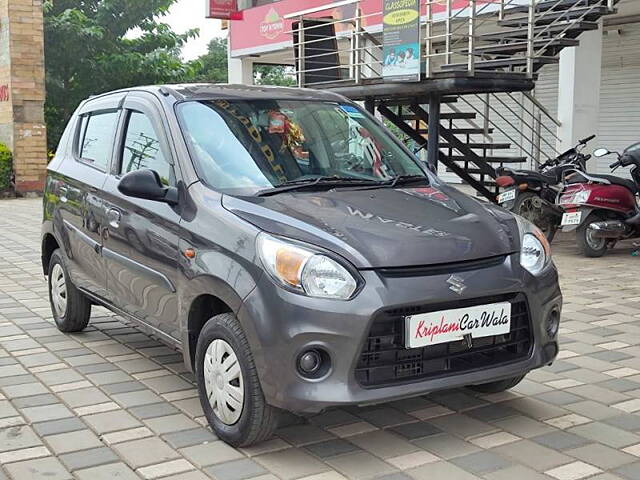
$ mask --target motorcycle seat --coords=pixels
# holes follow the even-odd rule
[[[633,194],[638,194],[639,190],[638,187],[634,181],[612,175],[600,174],[588,174],[589,178],[607,180],[610,184],[617,185],[624,187],[630,190]],[[583,183],[585,179],[578,173],[577,173],[568,179],[568,183],[572,184],[579,183]]]
[[[555,175],[546,175],[542,173],[536,171],[526,170],[512,170],[512,176],[519,182],[531,182],[531,181],[548,184],[556,184],[557,182]]]

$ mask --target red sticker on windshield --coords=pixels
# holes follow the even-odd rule
[[[281,134],[285,132],[285,128],[286,120],[287,119],[286,115],[280,112],[274,111],[269,111],[269,125],[268,132],[271,134]]]

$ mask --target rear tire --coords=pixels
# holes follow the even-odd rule
[[[551,243],[557,231],[557,227],[552,216],[545,213],[543,207],[537,208],[533,203],[544,202],[540,197],[532,192],[528,191],[519,194],[516,199],[513,207],[511,211],[525,218],[530,221],[540,229],[544,234],[549,242]]]
[[[50,302],[53,316],[57,327],[61,332],[68,333],[79,332],[85,329],[89,322],[91,311],[91,303],[73,284],[69,278],[67,270],[64,264],[63,258],[60,248],[53,252],[49,263],[48,282]]]
[[[500,393],[510,389],[514,387],[520,383],[524,379],[525,375],[515,377],[495,382],[490,382],[485,384],[473,385],[468,386],[468,388],[474,391],[481,393],[487,394]]]
[[[229,312],[212,317],[205,325],[199,335],[196,352],[196,373],[199,396],[204,413],[212,429],[220,439],[235,447],[245,447],[269,439],[277,426],[279,413],[277,409],[267,404],[263,394],[248,341],[236,317]],[[225,393],[229,395],[228,400],[219,401],[225,397]]]
[[[576,238],[579,251],[587,257],[594,258],[602,257],[607,252],[607,240],[604,238],[597,239],[592,237],[588,227],[592,223],[604,220],[599,214],[591,213],[584,222],[580,225],[576,231]]]

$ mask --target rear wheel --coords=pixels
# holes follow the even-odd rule
[[[524,379],[525,375],[515,377],[499,381],[476,385],[471,385],[467,387],[471,390],[486,394],[499,393],[510,389],[514,387],[518,384]]]
[[[588,228],[591,223],[602,221],[603,219],[599,214],[591,213],[584,222],[580,225],[576,231],[576,237],[579,250],[581,253],[588,257],[594,258],[601,257],[606,253],[607,247],[607,239],[594,237],[593,232]]]
[[[551,215],[545,211],[544,202],[539,196],[532,192],[527,191],[518,195],[515,201],[512,211],[530,221],[540,229],[544,234],[549,242],[552,241],[557,230],[557,225],[553,215]]]
[[[63,260],[61,252],[58,248],[52,255],[49,263],[48,282],[50,302],[53,316],[58,329],[66,333],[82,331],[88,325],[91,312],[91,303],[73,284],[69,278]]]

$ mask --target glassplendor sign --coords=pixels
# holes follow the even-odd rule
[[[383,78],[393,81],[419,81],[421,72],[420,51],[420,0],[383,0],[384,5],[383,16]]]
[[[405,318],[406,342],[406,348],[415,348],[462,340],[467,335],[476,338],[506,334],[510,333],[511,303],[506,302],[413,315]]]

